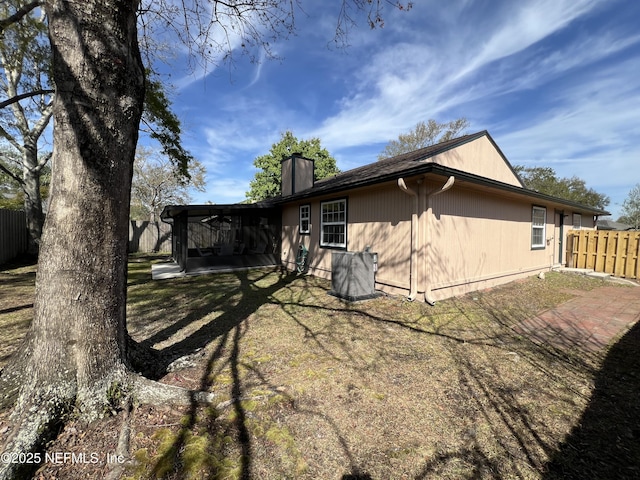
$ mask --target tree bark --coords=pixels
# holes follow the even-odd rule
[[[49,0],[44,3],[49,22],[49,35],[53,53],[53,79],[56,86],[54,105],[54,139],[51,201],[41,243],[34,307],[34,318],[19,360],[29,381],[22,385],[13,413],[14,429],[3,451],[31,451],[42,438],[41,433],[73,406],[88,419],[102,415],[109,387],[126,382],[126,286],[128,219],[132,170],[144,97],[144,70],[137,42],[136,19],[137,1],[115,0]],[[0,465],[0,478],[14,478],[16,464]]]

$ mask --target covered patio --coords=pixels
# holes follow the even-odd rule
[[[163,264],[155,268],[154,278],[162,278],[259,267],[280,265],[281,211],[269,203],[263,202],[254,204],[211,205],[174,205],[166,206],[161,214],[162,221],[172,226],[172,256],[175,263]]]

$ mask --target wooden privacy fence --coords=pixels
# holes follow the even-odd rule
[[[156,222],[131,220],[129,227],[129,253],[144,252],[172,252],[172,247],[171,226],[163,222]]]
[[[26,226],[26,217],[24,211],[19,211],[0,209],[0,264],[5,263],[28,251],[28,232]],[[131,219],[129,227],[129,252],[172,252],[171,226],[162,222],[136,221]]]
[[[19,211],[0,209],[0,264],[6,263],[14,258],[27,251],[28,247],[28,234],[26,224],[26,217],[24,211]]]
[[[607,273],[615,276],[639,279],[638,261],[640,246],[640,232],[636,231],[574,230],[570,230],[567,235],[567,267],[592,269],[597,272]]]

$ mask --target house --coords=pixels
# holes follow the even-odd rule
[[[366,249],[377,254],[376,289],[429,302],[504,283],[540,272],[565,263],[564,243],[567,229],[594,228],[597,217],[607,212],[526,189],[522,182],[487,131],[482,131],[354,169],[320,181],[313,181],[313,161],[296,155],[282,162],[282,196],[263,203],[260,207],[268,210],[279,235],[279,242],[270,245],[270,253],[276,255],[280,264],[289,270],[295,270],[298,250],[302,244],[307,250],[307,273],[326,278],[332,277],[332,252],[358,252]],[[162,218],[181,216],[187,218],[188,212],[177,207],[167,207]]]
[[[607,219],[599,219],[596,226],[597,230],[621,231],[633,230],[633,227],[627,224]]]

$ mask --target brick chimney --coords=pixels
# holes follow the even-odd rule
[[[292,155],[281,162],[281,188],[282,196],[286,196],[294,194],[310,188],[314,185],[314,160],[305,158],[300,153],[293,153]]]

